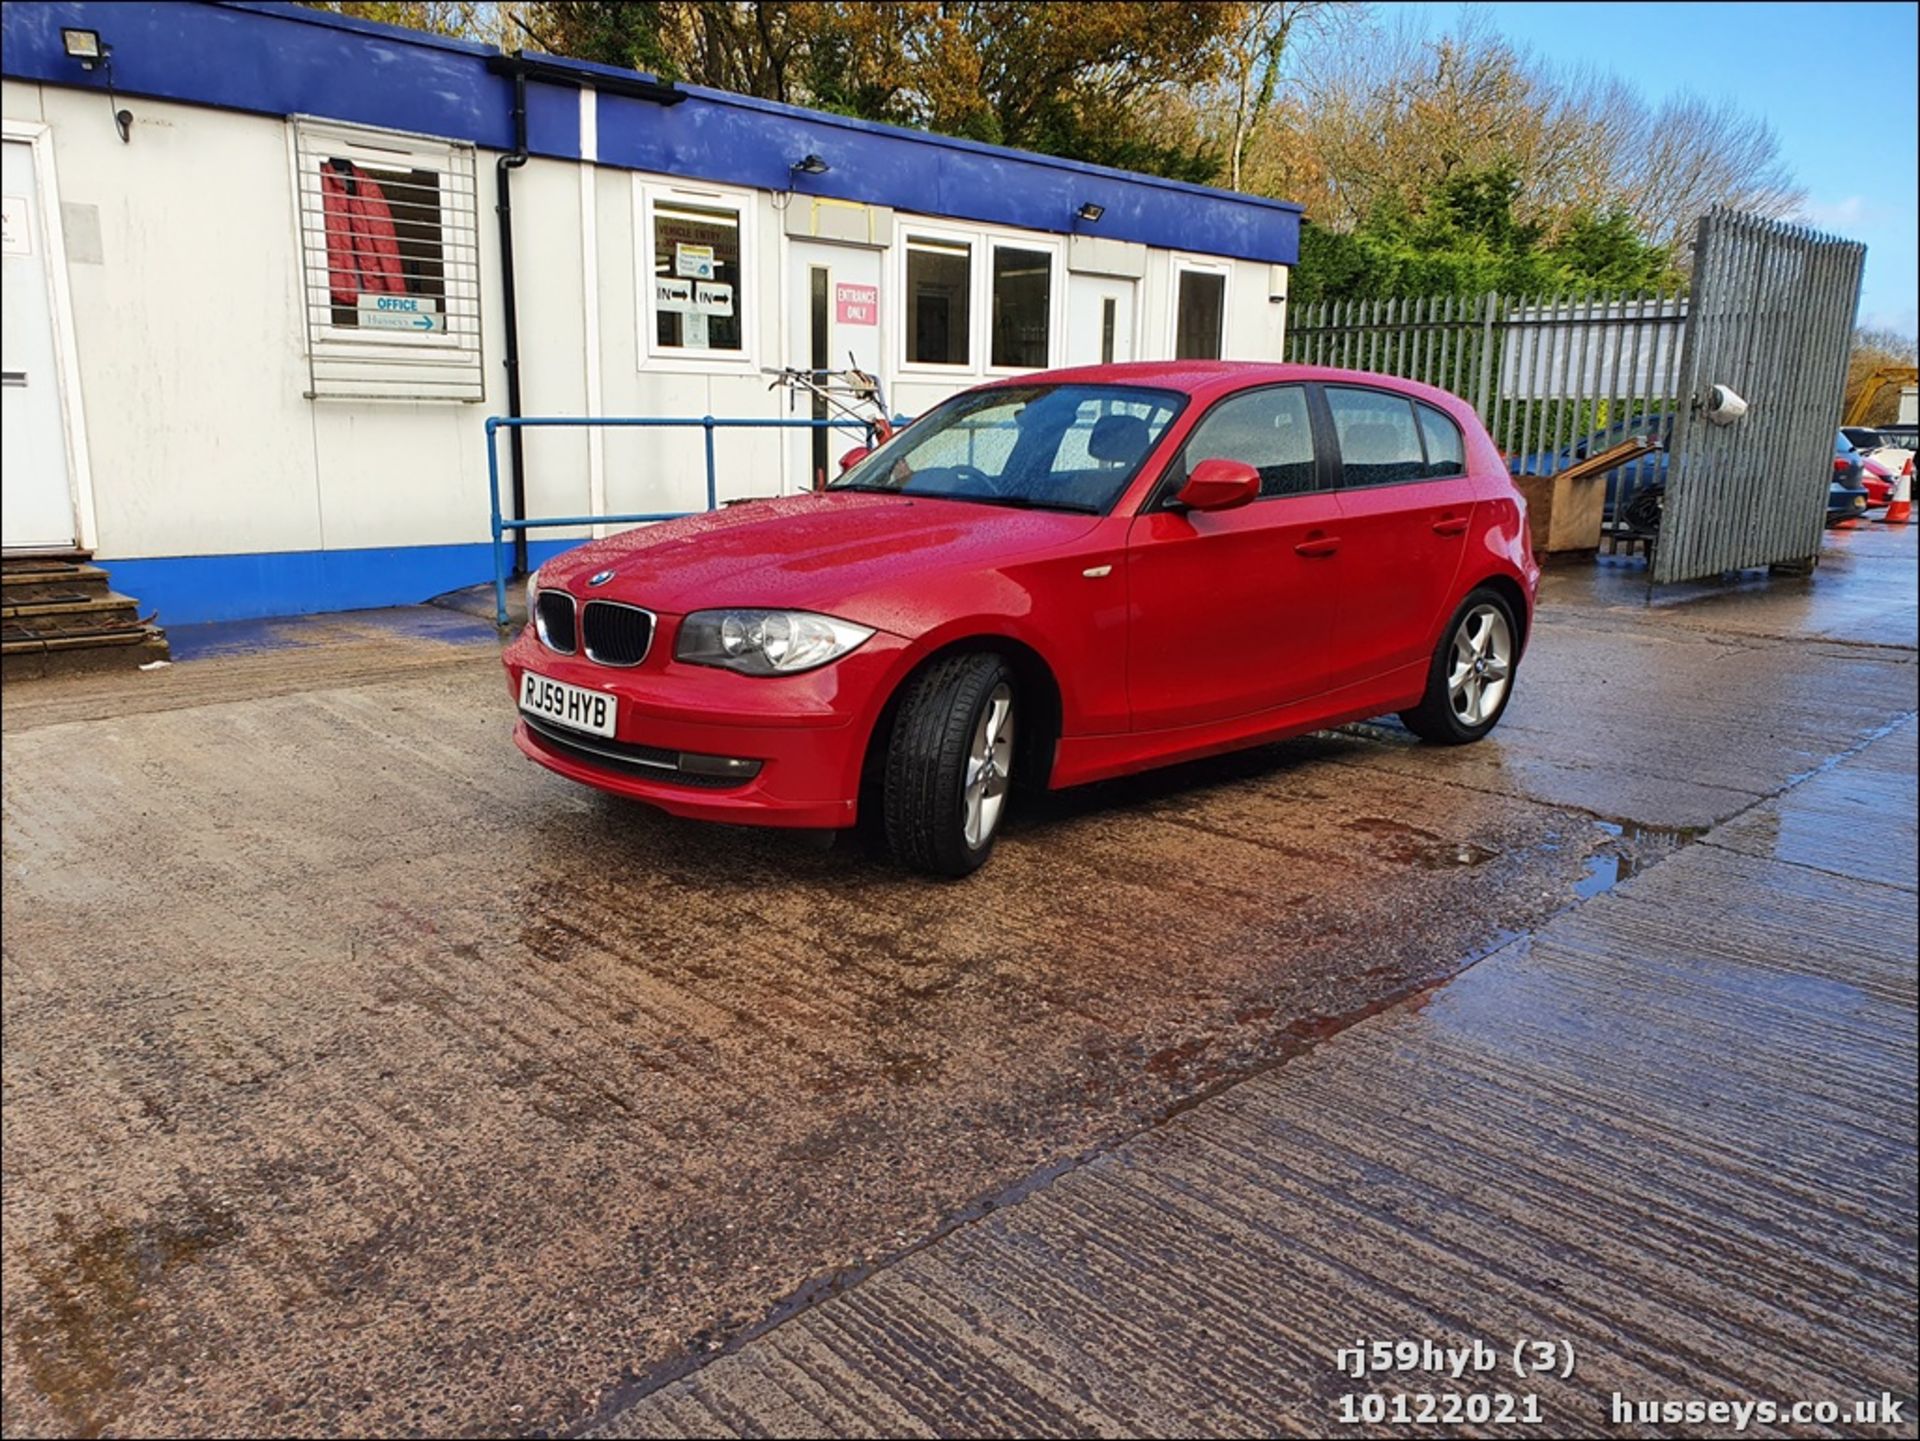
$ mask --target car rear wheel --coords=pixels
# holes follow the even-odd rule
[[[975,871],[990,855],[1006,806],[1014,768],[1017,692],[1014,674],[999,656],[979,652],[941,659],[913,679],[897,710],[886,756],[883,802],[886,843],[897,863],[930,874],[957,878]]]
[[[1445,631],[1430,668],[1426,692],[1419,706],[1400,714],[1401,720],[1417,735],[1430,743],[1457,745],[1479,740],[1495,727],[1509,701],[1518,658],[1518,628],[1510,606],[1498,592],[1486,588],[1475,590],[1465,599]]]

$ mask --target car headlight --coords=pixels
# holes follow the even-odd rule
[[[854,650],[874,633],[872,629],[831,617],[798,611],[748,609],[694,611],[681,622],[676,647],[677,660],[726,668],[750,675],[789,674],[819,667]]]

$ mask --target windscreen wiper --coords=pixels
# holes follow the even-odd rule
[[[1100,507],[1081,502],[1062,500],[1043,500],[1022,496],[1000,496],[927,491],[907,493],[933,498],[1027,510],[1048,510],[1095,515],[1101,514]]]

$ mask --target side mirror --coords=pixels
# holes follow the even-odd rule
[[[1186,508],[1199,511],[1222,511],[1245,505],[1258,497],[1260,486],[1259,473],[1245,462],[1222,458],[1209,458],[1196,464],[1175,497],[1176,501]]]
[[[842,475],[863,460],[870,454],[870,447],[857,446],[844,453],[839,460],[839,471]]]

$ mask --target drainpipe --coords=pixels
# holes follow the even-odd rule
[[[504,299],[504,363],[506,374],[508,416],[518,419],[522,414],[510,176],[529,160],[526,100],[526,74],[524,66],[516,65],[512,68],[514,150],[499,157],[496,172],[496,214],[498,223]],[[527,517],[523,427],[508,427],[512,470],[513,517],[520,520]],[[514,576],[524,576],[528,570],[528,538],[524,528],[514,531]]]
[[[671,84],[646,76],[586,76],[569,65],[516,53],[490,57],[488,70],[513,78],[513,150],[498,157],[496,173],[496,202],[504,300],[504,365],[506,373],[508,417],[521,418],[522,412],[510,177],[512,171],[525,165],[529,159],[526,87],[528,79],[578,88],[590,83],[598,92],[644,100],[664,106],[678,104],[688,97]],[[527,517],[523,429],[512,425],[508,430],[512,470],[513,519]],[[528,569],[528,543],[526,530],[515,530],[514,574],[525,575]]]

